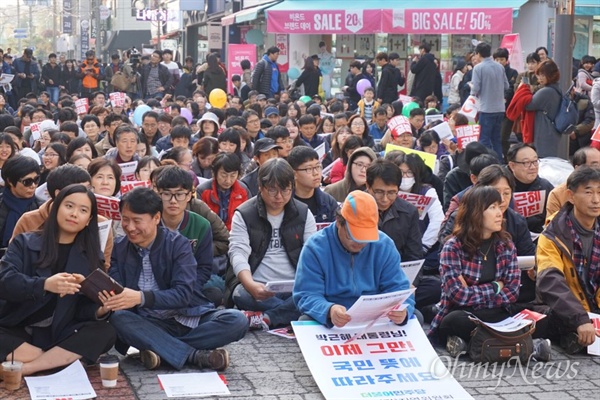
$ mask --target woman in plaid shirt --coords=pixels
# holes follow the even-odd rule
[[[466,193],[460,204],[453,234],[443,247],[440,260],[440,270],[442,281],[442,296],[440,310],[432,322],[430,334],[438,337],[440,344],[445,344],[450,354],[455,357],[466,351],[471,331],[475,328],[475,324],[469,320],[467,312],[473,313],[482,320],[488,322],[498,322],[512,315],[515,311],[512,306],[519,296],[520,273],[517,263],[517,255],[509,234],[503,228],[502,198],[498,191],[492,187],[475,187]]]

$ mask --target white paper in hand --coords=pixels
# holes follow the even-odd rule
[[[294,280],[286,280],[284,281],[275,281],[267,282],[265,286],[266,289],[272,292],[279,293],[291,293],[293,289],[294,284]]]
[[[439,136],[441,140],[446,139],[451,139],[453,138],[453,134],[448,122],[444,122],[432,128],[438,135]]]

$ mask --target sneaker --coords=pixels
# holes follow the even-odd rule
[[[449,336],[447,340],[446,349],[451,357],[455,358],[461,355],[466,354],[467,350],[467,343],[461,338],[457,336]]]
[[[149,370],[153,370],[159,367],[161,362],[160,356],[158,355],[154,352],[150,350],[144,350],[140,352],[140,358],[143,365]]]
[[[252,311],[242,311],[248,319],[249,323],[249,330],[260,330],[265,331],[269,330],[269,326],[264,320],[264,315],[262,312]]]
[[[583,351],[585,347],[580,344],[579,343],[578,335],[574,332],[567,333],[569,334],[561,336],[560,345],[565,351],[567,354],[571,355],[576,354]]]
[[[532,356],[536,361],[545,362],[550,361],[552,357],[551,341],[548,339],[533,339],[533,351]]]
[[[227,350],[223,348],[218,348],[211,351],[202,350],[198,350],[195,355],[194,363],[198,366],[204,368],[211,369],[215,371],[223,371],[228,368],[229,364],[229,354]]]

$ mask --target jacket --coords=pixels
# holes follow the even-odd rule
[[[53,68],[50,63],[46,63],[42,69],[42,79],[47,87],[57,87],[63,84],[61,78],[61,68],[57,63]],[[49,83],[51,79],[53,83]]]
[[[419,97],[423,102],[427,96],[433,94],[435,82],[435,75],[438,74],[436,65],[434,61],[434,56],[429,53],[425,53],[418,61],[411,64],[410,71],[415,75],[411,89],[410,96],[414,96]]]
[[[99,82],[101,78],[100,71],[101,66],[95,58],[92,63],[88,63],[87,59],[80,64],[79,69],[79,76],[82,80],[82,88],[90,90],[99,88]]]
[[[514,94],[510,103],[506,111],[506,117],[510,120],[515,122],[520,121],[520,130],[523,136],[523,141],[526,143],[533,143],[534,139],[534,130],[535,112],[526,110],[525,108],[531,101],[533,96],[530,89],[529,85],[523,85],[518,88]]]
[[[256,65],[252,73],[252,88],[262,94],[263,94],[269,98],[274,97],[275,93],[272,91],[271,82],[273,71],[273,69],[277,69],[278,73],[278,86],[277,93],[284,90],[284,86],[281,73],[279,72],[279,68],[277,64],[270,61],[266,55],[265,55]]]
[[[508,62],[504,67],[506,77],[509,84],[508,90],[507,88],[504,93],[505,101],[507,107],[511,102],[515,92],[515,85],[517,78],[519,74],[517,70],[511,68]]]
[[[587,142],[589,141],[593,133],[592,129],[595,123],[595,117],[593,105],[589,97],[585,95],[576,93],[573,97],[574,102],[576,103],[579,115],[577,123],[575,127],[575,132],[578,138]]]
[[[322,75],[320,70],[317,66],[314,69],[310,70],[305,69],[301,74],[294,84],[295,87],[300,87],[298,86],[304,85],[304,94],[311,97],[319,94],[319,86]]]
[[[566,182],[563,183],[555,187],[549,194],[547,198],[545,219],[546,221],[546,225],[549,223],[553,215],[558,212],[567,201],[567,189]]]
[[[316,224],[317,223],[335,222],[336,214],[339,207],[338,202],[330,195],[326,193],[319,188],[315,189],[315,194],[317,205],[317,213],[314,215]]]
[[[158,69],[159,79],[163,88],[165,89],[165,94],[171,86],[173,81],[173,76],[167,67],[161,64],[158,64]],[[147,93],[147,81],[152,67],[150,62],[142,67],[141,74],[142,95],[144,96],[147,94],[153,94],[151,93]]]
[[[505,243],[500,241],[496,241],[494,250],[496,255],[496,271],[494,281],[501,281],[505,284],[500,293],[496,295],[496,285],[489,283],[480,284],[482,256],[478,253],[474,257],[470,257],[465,253],[462,243],[456,237],[452,237],[446,242],[441,253],[440,264],[440,275],[442,279],[442,296],[439,310],[432,322],[429,334],[434,334],[445,316],[456,307],[472,306],[475,310],[498,308],[510,309],[512,303],[515,303],[519,295],[520,280],[521,274],[517,262],[517,256],[512,242]],[[461,275],[468,286],[463,286],[460,279]]]
[[[424,255],[422,247],[422,234],[419,222],[419,215],[417,210],[414,206],[402,199],[397,198],[387,211],[379,213],[378,229],[391,238],[403,261],[412,261],[422,259]]]
[[[198,198],[208,205],[211,210],[220,216],[221,214],[221,206],[219,200],[217,184],[216,179],[213,178],[199,185],[196,191]],[[238,181],[236,181],[231,188],[228,205],[227,214],[227,218],[224,222],[228,230],[230,230],[234,211],[250,197],[248,190]]]
[[[443,189],[443,208],[446,213],[450,205],[453,196],[457,194],[468,187],[472,185],[469,174],[464,172],[463,170],[458,167],[455,167],[447,174],[444,182]]]
[[[16,236],[22,233],[38,231],[42,229],[45,222],[48,218],[52,204],[52,200],[49,200],[40,205],[38,209],[24,213],[18,221],[14,228],[11,241],[15,239]],[[108,236],[104,252],[105,271],[108,271],[110,264],[110,258],[113,246],[113,236],[112,229],[108,229]],[[103,222],[108,220],[105,217],[98,215],[98,222]]]
[[[13,60],[13,66],[15,71],[14,84],[13,86],[16,88],[21,88],[22,79],[17,75],[20,73],[25,73],[26,61],[20,57]],[[38,82],[40,78],[40,70],[38,64],[35,59],[31,58],[30,65],[30,73],[34,76],[31,82],[31,88],[33,93],[37,93],[38,86]]]
[[[0,192],[0,232],[3,232],[5,227],[6,221],[7,216],[9,211],[2,200],[3,196],[3,192]],[[34,196],[33,200],[24,214],[30,211],[37,210],[44,202],[36,197]],[[14,230],[14,227],[8,227],[12,230]],[[9,190],[7,187],[3,190]],[[13,236],[14,238],[14,233]]]
[[[396,68],[388,62],[382,67],[381,74],[377,87],[377,94],[376,98],[381,99],[382,103],[390,104],[398,99],[398,78],[395,72]]]
[[[365,103],[364,99],[361,99],[357,104],[357,105],[359,112],[360,117],[365,118]],[[374,100],[371,106],[371,110],[372,114],[373,115],[375,111],[380,105],[380,103],[375,100]],[[379,138],[380,140],[383,135]],[[371,120],[373,119],[372,117]]]
[[[144,292],[145,303],[142,307],[159,310],[176,310],[183,316],[200,316],[213,309],[214,305],[207,300],[201,293],[202,287],[198,278],[197,265],[189,240],[178,232],[171,231],[159,226],[149,254],[153,272],[159,290]],[[138,282],[142,269],[142,261],[137,246],[129,242],[126,236],[116,238],[111,259],[110,276],[125,287],[135,290],[139,290]],[[137,313],[137,308],[132,310]]]
[[[247,198],[252,198],[258,194],[258,172],[259,168],[255,168],[255,169],[248,173],[244,175],[244,176],[241,180],[241,181],[247,188],[249,192],[249,197]]]
[[[370,243],[359,252],[355,254],[348,252],[339,241],[337,224],[332,224],[311,237],[305,245],[298,263],[298,269],[293,290],[293,299],[300,312],[308,315],[327,327],[333,327],[329,314],[330,308],[337,303],[349,309],[361,295],[383,294],[410,288],[410,283],[399,266],[401,259],[391,239],[384,232],[379,232],[379,240]],[[408,315],[406,321],[412,317],[415,303],[413,294],[406,300]]]
[[[208,220],[211,226],[212,234],[213,256],[215,257],[227,254],[229,243],[229,232],[223,221],[205,203],[199,199],[192,198],[190,202],[187,204],[186,209],[192,211]]]
[[[56,298],[56,303],[51,327],[52,337],[46,339],[48,347],[72,334],[87,321],[97,321],[95,314],[99,307],[96,303],[82,295],[69,295],[61,298],[53,294],[47,294],[44,290],[44,281],[53,274],[50,268],[37,268],[42,244],[41,236],[37,233],[26,233],[16,236],[9,246],[7,251],[0,263],[0,327],[12,327],[23,326],[29,317]],[[87,276],[90,272],[88,257],[75,246],[70,252],[63,272],[80,274]],[[98,253],[95,257],[101,259],[102,255]]]
[[[227,92],[227,85],[226,78],[225,74],[221,68],[218,68],[215,72],[209,69],[205,71],[202,83],[206,94],[209,95],[213,90],[218,88],[224,90],[222,91]]]
[[[245,223],[248,234],[251,251],[248,257],[248,262],[251,272],[255,272],[268,250],[272,234],[272,228],[267,216],[267,211],[260,194],[238,207],[236,211],[240,213]],[[308,211],[308,206],[292,198],[286,205],[284,209],[284,216],[280,228],[280,234],[284,249],[292,266],[296,268],[301,251],[304,244],[304,235]],[[231,296],[236,286],[240,283],[231,264],[237,250],[234,242],[231,242],[229,252],[230,264],[227,269],[225,280],[226,286],[225,299],[226,303],[231,304]]]
[[[584,267],[580,265],[575,265],[573,259],[576,252],[581,253],[582,244],[578,235],[573,236],[571,229],[572,225],[569,215],[573,207],[569,202],[554,217],[538,240],[536,259],[538,273],[537,280],[537,292],[543,302],[549,306],[554,314],[570,329],[575,330],[579,326],[590,322],[588,312],[600,313],[600,292],[598,288],[600,284],[600,219],[597,219],[593,243],[592,260],[589,260],[589,269],[587,277],[583,273]]]

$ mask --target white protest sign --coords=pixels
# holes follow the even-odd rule
[[[121,183],[120,191],[122,195],[123,195],[129,191],[137,187],[143,187],[147,188],[151,187],[151,182],[149,181],[125,181]]]
[[[441,140],[446,139],[451,139],[453,138],[453,134],[448,122],[444,122],[431,128],[433,130],[437,133]]]
[[[34,141],[36,141],[40,139],[41,137],[41,128],[42,122],[38,122],[36,123],[31,123],[29,126],[31,132],[31,136]]]
[[[405,105],[413,101],[413,98],[411,96],[403,95],[399,95],[399,100]]]
[[[425,118],[425,124],[426,126],[435,121],[442,120],[443,122],[443,114],[432,114],[430,115],[426,115]],[[436,128],[431,128],[434,129]]]
[[[121,220],[121,216],[119,207],[120,201],[116,198],[104,196],[95,193],[96,200],[97,202],[98,214],[103,216],[111,220]]]
[[[480,101],[478,97],[471,95],[465,101],[461,108],[460,113],[466,116],[470,121],[474,121],[480,108]]]
[[[526,218],[544,213],[544,208],[546,196],[546,190],[541,190],[539,191],[518,192],[513,194],[514,206],[514,210]]]
[[[168,398],[177,397],[191,397],[210,396],[229,395],[230,393],[227,387],[217,373],[213,371],[204,373],[187,373],[165,374],[159,374],[158,378],[160,386],[165,392]]]
[[[108,220],[100,222],[101,221],[98,222],[99,236],[101,248],[101,251],[104,252],[106,247],[106,245],[108,238],[109,232],[111,228],[112,222],[109,218]]]
[[[293,329],[304,357],[313,377],[325,399],[345,399],[376,398],[380,400],[403,400],[429,398],[449,398],[465,400],[472,398],[452,376],[439,358],[416,319],[412,318],[405,326],[399,326],[391,322],[374,325],[352,342],[345,343],[357,333],[357,329],[328,329],[315,321],[292,321]]]
[[[121,108],[124,107],[126,98],[126,94],[122,92],[114,92],[109,94],[109,96],[112,107],[117,107]]]
[[[423,259],[421,260],[409,261],[400,263],[400,267],[407,277],[408,281],[412,284],[417,276],[425,260]]]
[[[314,149],[317,153],[319,158],[319,161],[321,161],[325,158],[326,154],[326,151],[325,142],[324,142],[318,146]]]
[[[422,221],[427,214],[428,211],[432,204],[433,204],[434,200],[433,198],[428,196],[410,193],[400,191],[397,196],[406,201],[416,207],[419,213],[419,217]]]
[[[457,145],[458,149],[463,149],[471,142],[476,142],[479,140],[480,132],[480,125],[465,125],[463,126],[456,127],[457,141]]]
[[[81,98],[75,101],[75,103],[76,111],[78,115],[85,114],[87,114],[89,107],[89,102],[87,98]]]
[[[122,172],[121,177],[121,181],[136,181],[135,175],[135,171],[137,167],[138,162],[136,161],[132,161],[130,162],[117,164],[120,166]]]
[[[24,378],[28,386],[30,398],[34,400],[62,399],[77,400],[92,399],[97,397],[97,396],[80,361],[75,362],[57,373],[45,376],[39,376],[33,377],[29,376]]]
[[[5,85],[11,83],[14,78],[14,74],[1,74],[0,77],[0,85]]]

